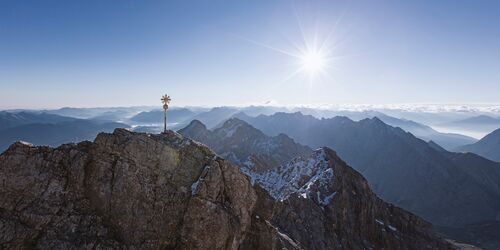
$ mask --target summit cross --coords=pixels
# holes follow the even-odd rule
[[[166,133],[167,131],[167,112],[171,98],[167,95],[166,94],[162,96],[161,100],[163,104],[164,114],[164,129],[163,133]]]

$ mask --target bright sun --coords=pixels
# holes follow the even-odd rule
[[[326,56],[324,55],[319,51],[307,51],[300,57],[303,70],[313,75],[322,71],[325,69],[327,63]]]
[[[246,39],[244,39],[257,45],[291,57],[294,59],[293,65],[298,68],[287,76],[284,81],[287,81],[292,78],[295,77],[301,73],[305,75],[311,82],[319,80],[332,79],[329,71],[337,69],[335,65],[339,58],[336,54],[336,50],[337,44],[335,44],[333,31],[330,31],[326,37],[319,34],[314,34],[309,37],[305,37],[303,33],[302,41],[296,42],[292,42],[292,48],[284,49],[277,47]]]

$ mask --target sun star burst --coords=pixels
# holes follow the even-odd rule
[[[306,72],[312,75],[314,75],[321,72],[326,69],[327,63],[327,56],[319,50],[313,49],[314,50],[309,50],[304,53],[300,56],[301,69]]]

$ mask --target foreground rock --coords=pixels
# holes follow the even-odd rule
[[[453,247],[433,234],[428,223],[409,213],[380,201],[370,190],[365,180],[337,157],[333,151],[326,149],[314,152],[311,157],[321,156],[319,171],[332,171],[333,185],[323,186],[321,181],[312,181],[309,175],[298,181],[297,186],[308,182],[308,190],[287,188],[287,193],[278,200],[270,196],[266,190],[252,185],[249,177],[204,146],[172,132],[162,135],[139,134],[118,128],[113,134],[100,134],[95,141],[64,145],[57,148],[37,147],[22,143],[16,143],[0,156],[0,249],[34,248],[51,249],[129,248],[138,249],[359,249],[367,248],[404,249],[444,249]],[[311,197],[318,192],[317,199]]]

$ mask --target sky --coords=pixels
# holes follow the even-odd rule
[[[159,105],[161,94],[170,94],[174,106],[207,106],[265,104],[294,105],[426,103],[500,103],[500,1],[494,1],[293,1],[223,1],[211,0],[189,1],[36,1],[2,0],[0,4],[0,108],[40,108]],[[311,72],[304,69],[304,50],[318,52],[323,60],[321,71]]]

